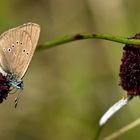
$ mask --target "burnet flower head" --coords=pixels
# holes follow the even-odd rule
[[[130,95],[135,96],[140,95],[140,46],[136,45],[125,45],[123,49],[124,50],[122,60],[121,58],[120,72],[119,77],[120,75],[120,84],[124,90],[126,90],[128,95]],[[136,34],[133,38],[134,39],[140,39],[140,33]]]

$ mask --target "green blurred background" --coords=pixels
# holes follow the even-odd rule
[[[24,80],[24,92],[16,110],[14,107],[14,99],[16,95],[10,95],[6,101],[0,105],[0,140],[90,140],[95,134],[98,126],[98,122],[103,113],[113,104],[127,94],[118,86],[119,82],[119,77],[118,77],[120,62],[122,54],[122,44],[101,40],[94,40],[89,40],[79,41],[66,44],[43,51],[37,51],[34,56]],[[115,35],[132,36],[136,33],[140,32],[140,0],[122,0],[56,0],[0,0],[0,29],[1,33],[10,28],[30,21],[40,24],[41,28],[41,34],[39,44],[67,35],[74,33],[87,32],[110,33]],[[108,123],[102,132],[101,137],[107,136],[113,132],[140,117],[140,112],[139,108],[140,104],[140,99],[137,98],[132,101],[123,109],[116,114]],[[140,127],[136,127],[118,138],[118,140],[137,140],[140,136]]]

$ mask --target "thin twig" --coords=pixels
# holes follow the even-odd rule
[[[140,118],[138,119],[124,127],[118,130],[109,136],[106,137],[101,140],[112,140],[118,137],[129,130],[139,125],[140,125]]]
[[[60,45],[70,42],[79,40],[92,39],[102,39],[111,41],[125,44],[131,44],[140,45],[140,40],[138,39],[130,39],[127,37],[120,36],[107,34],[90,33],[77,33],[79,34],[68,35],[61,38],[56,39],[51,41],[48,41],[45,43],[38,45],[37,50],[40,50],[54,47]]]

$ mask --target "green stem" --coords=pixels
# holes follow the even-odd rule
[[[94,136],[93,140],[98,140],[100,135],[103,128],[103,126],[99,126],[99,127],[96,132],[95,137]]]
[[[102,39],[116,42],[125,44],[129,44],[140,45],[140,40],[138,39],[130,39],[126,37],[114,35],[106,34],[86,33],[77,33],[79,34],[69,35],[65,36],[61,38],[55,40],[49,41],[45,43],[38,46],[38,50],[50,48],[60,45],[70,42],[79,40],[90,39]]]
[[[140,126],[140,118],[138,119],[124,127],[118,130],[109,136],[106,137],[101,140],[112,140],[117,138],[126,132],[127,132],[132,129],[138,126],[139,124]]]

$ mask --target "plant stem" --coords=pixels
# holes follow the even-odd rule
[[[99,126],[93,139],[94,140],[98,140],[104,126]]]
[[[79,34],[68,35],[58,39],[46,42],[46,43],[39,45],[37,49],[40,50],[54,47],[60,45],[70,42],[79,40],[90,39],[102,39],[116,42],[125,44],[129,44],[140,45],[140,40],[138,39],[130,39],[127,37],[120,36],[107,34],[90,33],[77,33]]]
[[[134,128],[139,125],[140,125],[140,118],[138,119],[124,127],[115,132],[109,136],[106,137],[101,140],[112,140],[118,137],[124,133]]]

